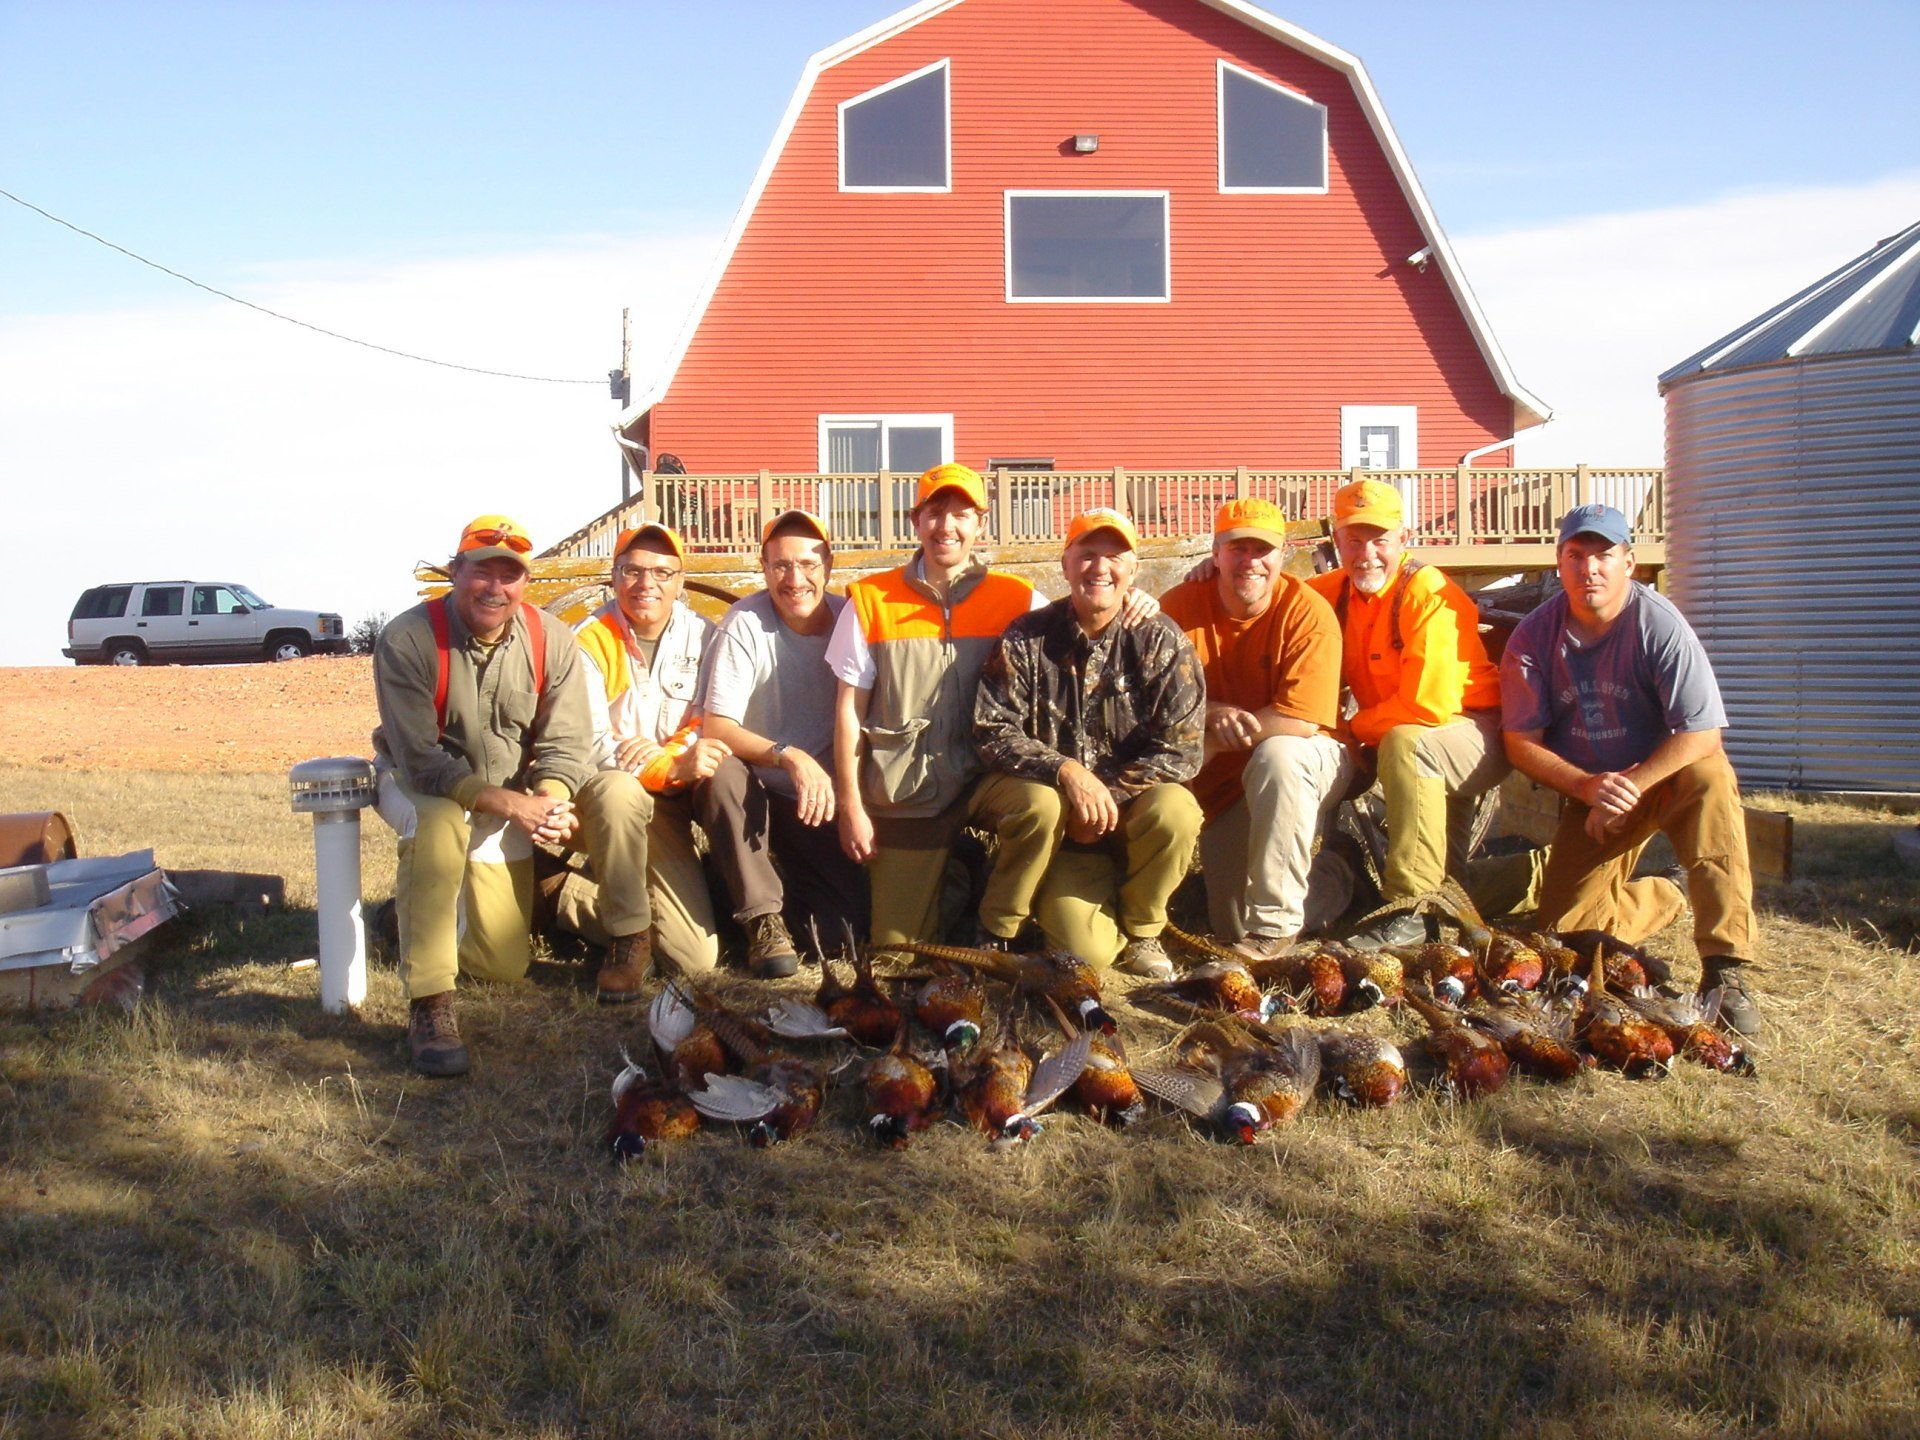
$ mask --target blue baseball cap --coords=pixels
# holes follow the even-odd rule
[[[1581,534],[1594,534],[1613,544],[1630,547],[1632,543],[1631,530],[1625,517],[1619,510],[1607,505],[1595,503],[1579,506],[1569,511],[1560,524],[1557,543],[1562,544]]]

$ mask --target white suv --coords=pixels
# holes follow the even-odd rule
[[[315,652],[345,653],[350,649],[341,615],[274,607],[242,584],[175,581],[106,584],[85,590],[70,616],[64,655],[79,664],[133,665],[199,661],[293,660]]]

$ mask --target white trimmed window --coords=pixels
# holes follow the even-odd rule
[[[839,104],[839,188],[844,191],[912,193],[939,193],[951,190],[950,61],[944,59]]]
[[[1076,191],[1005,191],[1006,297],[1010,302],[1164,302],[1170,300],[1170,203],[1167,191]]]
[[[824,415],[819,417],[819,469],[826,474],[869,474],[885,471],[916,476],[932,466],[952,460],[952,414],[920,414],[914,415]]]
[[[1325,194],[1328,189],[1327,108],[1308,97],[1220,59],[1217,63],[1219,186],[1223,192],[1275,194]]]
[[[1348,470],[1404,471],[1418,469],[1417,406],[1341,406],[1342,468]],[[1411,479],[1397,479],[1393,482],[1402,493],[1406,525],[1418,525],[1418,488]]]

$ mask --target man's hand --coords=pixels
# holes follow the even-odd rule
[[[1119,807],[1109,787],[1078,761],[1068,760],[1059,769],[1057,783],[1069,807],[1067,835],[1079,843],[1088,843],[1112,832],[1120,821]]]
[[[1250,750],[1260,740],[1262,733],[1261,722],[1252,712],[1222,703],[1210,702],[1207,706],[1206,728],[1217,750],[1234,752]]]
[[[851,800],[839,806],[838,827],[843,852],[856,863],[865,864],[875,855],[876,847],[874,826],[862,802]]]
[[[1609,819],[1622,819],[1640,803],[1643,794],[1633,780],[1624,774],[1616,772],[1604,772],[1588,776],[1580,785],[1578,797],[1593,810],[1604,813]]]
[[[696,741],[672,761],[669,767],[669,780],[676,785],[690,785],[711,777],[722,762],[733,754],[730,747],[717,740],[703,738]]]
[[[1160,605],[1156,598],[1137,586],[1130,586],[1123,598],[1120,615],[1121,622],[1128,626],[1137,626],[1150,620],[1160,612]]]
[[[832,778],[811,754],[795,746],[788,746],[779,756],[779,765],[793,780],[798,798],[797,815],[802,824],[818,826],[834,819],[836,804]]]
[[[1218,571],[1212,556],[1208,555],[1196,563],[1183,577],[1183,582],[1210,583],[1216,579]]]
[[[570,800],[539,794],[530,794],[495,786],[487,786],[474,801],[474,811],[502,817],[540,843],[558,845],[570,840],[579,824]]]
[[[658,741],[641,736],[619,742],[614,757],[618,767],[630,773],[636,774],[663,748]]]

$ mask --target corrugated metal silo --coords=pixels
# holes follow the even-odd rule
[[[1920,224],[1914,225],[1663,374],[1669,499],[1669,558],[1674,595],[1712,658],[1730,713],[1727,747],[1744,784],[1826,790],[1920,792],[1920,350]]]

